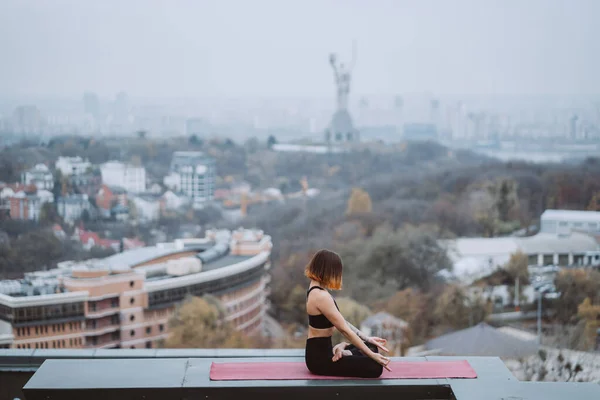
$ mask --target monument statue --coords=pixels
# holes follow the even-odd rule
[[[358,140],[357,133],[353,126],[352,119],[348,111],[348,104],[350,89],[352,71],[356,60],[355,44],[353,44],[353,51],[352,60],[347,68],[343,63],[338,63],[337,57],[334,53],[330,54],[329,61],[334,73],[335,82],[337,91],[336,95],[337,103],[337,108],[332,118],[329,128],[325,134],[325,138],[328,143],[332,140],[339,141],[354,141]]]
[[[338,66],[335,54],[330,54],[330,63],[334,71],[334,74],[337,91],[337,106],[338,110],[347,109],[348,103],[348,96],[350,91],[351,75],[351,69],[346,69],[343,63]]]

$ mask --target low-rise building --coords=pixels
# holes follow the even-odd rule
[[[22,173],[21,178],[21,182],[26,185],[35,185],[38,189],[42,189],[51,191],[54,187],[54,178],[51,172],[47,166],[43,164],[37,164],[33,168],[26,171]]]
[[[22,281],[3,282],[0,288],[8,288],[0,294],[0,319],[3,323],[0,339],[3,346],[20,349],[73,348],[156,348],[167,337],[169,329],[168,322],[176,307],[189,295],[198,296],[209,294],[217,297],[222,303],[226,313],[225,320],[233,325],[237,330],[250,335],[262,333],[263,321],[267,308],[271,243],[270,237],[259,231],[237,230],[233,231],[208,231],[205,238],[187,239],[127,251],[99,260],[62,262],[54,270],[28,273]]]
[[[133,203],[133,207],[130,206],[129,214],[131,218],[144,222],[155,221],[160,217],[160,212],[161,206],[160,199],[158,196],[150,194],[142,194],[133,197],[129,200]]]
[[[87,172],[93,166],[86,158],[85,160],[78,156],[74,157],[64,157],[60,156],[57,160],[55,164],[55,168],[61,172],[63,176],[81,175]]]
[[[130,210],[128,206],[124,206],[121,204],[116,204],[110,211],[110,218],[115,219],[113,220],[124,222],[129,220],[130,216]]]
[[[99,171],[92,171],[77,175],[70,175],[68,178],[69,183],[76,193],[89,195],[88,196],[93,198],[100,189],[102,185],[102,178]]]
[[[122,188],[131,193],[142,193],[146,191],[146,172],[144,167],[127,164],[116,161],[111,161],[101,165],[100,168],[103,183],[109,186],[114,186]]]
[[[111,218],[111,211],[115,206],[119,205],[126,208],[128,202],[127,197],[127,192],[123,188],[117,187],[112,187],[108,185],[103,184],[98,191],[95,197],[96,204],[102,217],[107,218]]]
[[[594,236],[586,233],[574,231],[568,234],[559,235],[551,233],[541,232],[536,235],[528,237],[474,238],[462,238],[446,240],[440,240],[439,244],[446,249],[453,264],[453,270],[449,275],[467,283],[474,281],[490,274],[507,263],[511,255],[520,252],[527,254],[530,266],[541,266],[554,265],[566,267],[592,267],[600,265],[600,245]]]
[[[42,208],[45,203],[54,203],[54,196],[50,191],[44,190],[38,190],[37,192],[28,194],[22,191],[20,191],[9,199],[10,205],[10,218],[15,219],[33,220],[35,221],[39,220],[41,214]]]
[[[572,231],[579,231],[593,233],[597,234],[600,233],[600,212],[594,211],[559,210],[546,210],[541,216],[541,221],[540,232],[559,235],[569,234]]]
[[[68,196],[59,198],[57,201],[57,209],[58,213],[66,223],[72,224],[76,221],[82,218],[82,217],[86,212],[90,218],[91,216],[92,205],[90,204],[88,196],[84,194],[73,194]]]
[[[161,196],[160,201],[160,209],[162,214],[166,214],[170,212],[178,211],[190,205],[191,203],[190,199],[186,195],[182,193],[176,193],[170,190],[168,190]]]
[[[95,232],[87,231],[83,229],[78,227],[76,228],[74,233],[73,238],[81,243],[83,248],[89,250],[94,247],[98,247],[107,249],[111,249],[116,252],[120,252],[121,241],[112,239],[106,239],[102,238]]]

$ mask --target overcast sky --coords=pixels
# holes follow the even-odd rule
[[[98,0],[0,0],[0,93],[6,95],[43,95],[80,96],[86,89],[111,97],[121,89],[134,96],[323,96],[332,94],[332,73],[328,64],[328,54],[335,50],[344,59],[350,58],[353,38],[357,40],[358,58],[353,79],[353,94],[388,94],[430,91],[439,94],[600,94],[600,0],[296,0],[218,0],[212,1]]]

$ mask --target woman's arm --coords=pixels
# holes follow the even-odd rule
[[[346,323],[351,330],[362,340],[366,342],[368,341],[369,337],[363,333],[349,322],[346,319]]]
[[[377,337],[370,337],[366,335],[359,330],[346,320],[347,325],[353,330],[360,339],[366,342],[374,345],[386,352],[390,352],[389,351],[385,345],[386,345],[388,340]]]
[[[388,369],[387,364],[389,363],[390,359],[378,353],[372,351],[358,335],[351,329],[346,321],[336,307],[332,298],[327,292],[319,292],[317,298],[317,307],[322,314],[326,316],[329,321],[357,348],[363,353]]]

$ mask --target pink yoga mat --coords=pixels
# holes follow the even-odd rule
[[[311,373],[307,368],[304,362],[252,362],[218,363],[212,362],[210,373],[210,380],[309,380],[354,379],[358,378],[318,376]],[[384,369],[383,374],[378,379],[420,379],[453,378],[477,378],[476,373],[466,360],[456,361],[394,361],[390,363],[391,372]]]

